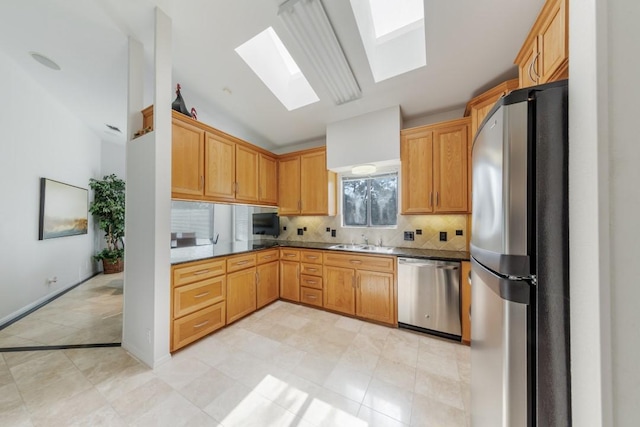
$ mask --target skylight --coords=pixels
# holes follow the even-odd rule
[[[289,111],[317,102],[319,99],[296,63],[272,27],[265,30],[235,49],[235,50],[253,71]]]
[[[426,65],[426,56],[423,0],[350,0],[350,1],[375,82],[379,82]]]

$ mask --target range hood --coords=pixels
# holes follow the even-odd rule
[[[337,172],[350,172],[354,166],[366,164],[375,165],[379,170],[400,165],[400,140],[401,118],[399,105],[387,108],[333,123],[327,125],[326,147],[327,151],[327,169]]]

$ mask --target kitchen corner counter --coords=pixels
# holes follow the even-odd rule
[[[303,249],[330,250],[334,243],[309,242],[304,242],[269,240],[255,240],[246,242],[223,243],[179,248],[171,248],[171,263],[172,265],[218,257],[238,254],[277,247],[285,247]],[[384,254],[389,256],[444,260],[461,261],[467,261],[471,258],[469,252],[461,251],[444,251],[440,250],[397,247],[395,247],[392,252]],[[360,254],[375,255],[375,252],[357,251],[352,251]],[[343,250],[335,250],[339,252],[350,252]]]

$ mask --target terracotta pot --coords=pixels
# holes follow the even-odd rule
[[[106,274],[110,274],[122,272],[124,268],[124,262],[122,258],[118,258],[114,264],[113,260],[108,259],[104,259],[102,260],[103,268],[103,273]]]

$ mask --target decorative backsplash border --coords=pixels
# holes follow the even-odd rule
[[[280,217],[280,223],[281,233],[277,240],[318,242],[331,243],[364,243],[364,235],[368,240],[369,244],[376,244],[380,238],[383,246],[387,246],[458,251],[466,251],[467,215],[399,215],[397,228],[368,228],[342,227],[342,216],[338,215],[334,217],[314,216]],[[414,241],[404,241],[404,231],[414,232]],[[447,232],[447,241],[439,241],[440,232]],[[462,235],[456,235],[456,230],[462,230]],[[331,230],[335,230],[336,237],[332,237]],[[302,229],[302,235],[298,235],[298,229]],[[417,230],[421,230],[421,234],[417,234]]]

